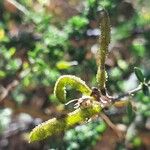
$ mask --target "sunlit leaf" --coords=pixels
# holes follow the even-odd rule
[[[84,27],[86,24],[87,26],[88,21],[87,18],[79,16],[76,16],[72,17],[69,21],[69,23],[76,29],[80,29]]]
[[[1,70],[0,71],[0,79],[5,77],[6,76],[6,72],[5,72]]]
[[[59,61],[59,63],[58,61],[56,65],[59,70],[69,69],[70,67],[78,64],[77,61],[68,62],[66,61]]]
[[[4,36],[5,36],[5,32],[4,29],[0,28],[0,41],[3,40]]]
[[[10,56],[13,56],[15,53],[16,51],[17,50],[13,47],[9,49]]]
[[[133,143],[132,141],[133,145],[133,146],[138,147],[142,144],[142,142],[140,137],[137,137],[133,138]]]

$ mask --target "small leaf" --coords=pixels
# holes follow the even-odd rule
[[[85,27],[88,23],[88,19],[84,17],[79,16],[76,16],[72,17],[69,21],[69,22],[74,28],[78,30],[79,29],[81,29]]]
[[[133,118],[134,115],[132,105],[130,101],[129,100],[127,107],[127,113],[129,120],[129,122],[131,122]]]
[[[134,147],[140,147],[142,144],[141,138],[136,136],[136,137],[133,138],[133,142],[132,142]]]
[[[135,66],[134,71],[136,75],[136,76],[140,82],[144,82],[144,76],[140,68],[136,67]]]
[[[0,71],[0,79],[4,78],[6,76],[6,72],[5,72],[1,70]]]
[[[142,89],[144,94],[147,96],[149,95],[149,88],[146,84],[142,84]]]
[[[12,56],[15,54],[16,50],[14,47],[11,47],[8,52],[9,52],[11,57]]]
[[[5,36],[5,32],[4,29],[0,28],[0,41],[2,41],[3,40]]]
[[[68,69],[72,66],[77,65],[79,63],[77,61],[73,61],[69,62],[65,61],[60,61],[58,62],[57,62],[56,66],[59,70],[63,70]]]

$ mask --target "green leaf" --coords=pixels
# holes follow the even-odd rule
[[[144,57],[146,49],[145,48],[144,44],[141,42],[138,41],[140,40],[134,40],[132,46],[133,51],[137,56]]]
[[[134,147],[140,147],[142,145],[142,141],[141,141],[140,137],[135,136],[137,137],[133,138],[133,141],[132,142]]]
[[[6,76],[6,72],[5,72],[1,70],[0,71],[0,79],[4,78]]]
[[[71,68],[70,67],[78,64],[77,61],[73,61],[69,62],[65,61],[60,61],[56,63],[56,67],[60,70],[63,70]]]
[[[15,54],[16,50],[14,47],[11,47],[9,50],[10,56],[13,56]]]
[[[0,41],[2,41],[3,40],[5,36],[5,32],[4,29],[0,28]]]
[[[78,16],[73,16],[69,21],[70,24],[76,29],[81,29],[85,27],[88,23],[88,19],[84,17]]]
[[[127,113],[129,120],[129,122],[131,122],[133,118],[133,114],[134,116],[132,105],[130,101],[129,100],[127,107]]]
[[[98,125],[95,129],[97,132],[102,133],[106,130],[107,127],[105,123],[104,122],[100,122],[102,123]]]
[[[135,66],[134,71],[136,75],[136,76],[140,82],[144,82],[144,76],[140,68],[136,67]]]
[[[57,98],[63,103],[66,103],[66,90],[65,90],[68,85],[72,88],[73,88],[79,91],[83,94],[89,96],[91,94],[91,90],[86,84],[84,81],[77,77],[72,75],[64,75],[60,77],[57,81],[54,88],[54,93]]]
[[[142,84],[142,89],[144,94],[147,96],[149,95],[149,89],[148,85],[144,84]]]

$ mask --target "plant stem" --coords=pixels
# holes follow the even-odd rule
[[[118,97],[112,98],[112,102],[116,102],[121,100],[123,98],[134,94],[141,90],[142,90],[142,86],[140,84],[138,87],[130,91],[127,91],[129,92],[116,96]],[[150,86],[150,83],[148,83],[148,86]]]
[[[16,1],[14,0],[8,0],[6,1],[15,7],[24,14],[27,15],[29,14],[29,11],[22,5]]]

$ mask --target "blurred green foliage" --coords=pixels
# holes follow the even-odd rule
[[[19,85],[10,93],[9,98],[17,103],[18,107],[25,104],[34,106],[33,100],[36,94],[41,98],[42,96],[42,103],[38,111],[45,111],[47,105],[49,104],[53,106],[59,101],[52,95],[55,81],[61,74],[73,74],[81,77],[91,85],[96,83],[95,75],[97,69],[95,59],[96,44],[100,33],[99,29],[99,16],[98,14],[102,7],[106,8],[110,14],[111,22],[112,36],[110,48],[110,56],[108,56],[108,61],[106,61],[106,66],[108,73],[108,79],[107,86],[110,94],[118,94],[130,90],[138,85],[138,82],[134,74],[134,66],[138,66],[142,69],[146,79],[150,79],[150,55],[149,51],[150,47],[150,30],[149,26],[150,22],[150,12],[148,6],[149,0],[138,0],[134,3],[121,0],[116,0],[112,1],[108,0],[86,0],[80,1],[81,8],[77,5],[76,13],[67,17],[63,17],[68,15],[67,11],[57,14],[54,10],[60,11],[61,7],[56,9],[49,7],[46,0],[42,1],[38,0],[35,6],[33,1],[27,0],[20,0],[19,3],[28,10],[24,14],[16,8],[12,8],[3,1],[0,1],[0,86],[5,87],[15,79],[19,79],[20,81]],[[86,149],[87,146],[94,145],[102,132],[94,129],[99,128],[100,124],[96,122],[81,126],[66,132],[64,139],[69,150],[70,149]],[[143,83],[143,88],[145,95],[141,92],[135,95],[132,99],[136,108],[137,108],[135,113],[132,117],[132,112],[131,105],[128,106],[128,113],[124,115],[128,121],[123,121],[121,122],[128,125],[135,122],[135,118],[140,115],[142,119],[146,122],[150,116],[150,99],[147,95],[148,88]],[[6,109],[2,107],[0,114],[0,132],[4,131],[5,122],[7,123],[10,119],[9,113],[4,116]],[[141,140],[135,134],[130,141],[134,147],[141,145]],[[93,140],[88,145],[86,144],[89,140],[91,135]],[[83,130],[88,130],[90,135],[86,134],[84,137],[85,131]],[[69,94],[70,100],[76,93],[74,94]]]
[[[106,125],[103,121],[99,120],[97,120],[86,124],[75,127],[75,129],[68,130],[65,134],[64,137],[65,142],[66,146],[66,147],[68,150],[83,149],[87,150],[91,148],[91,147],[96,145],[97,141],[101,139],[102,134],[106,129]]]

